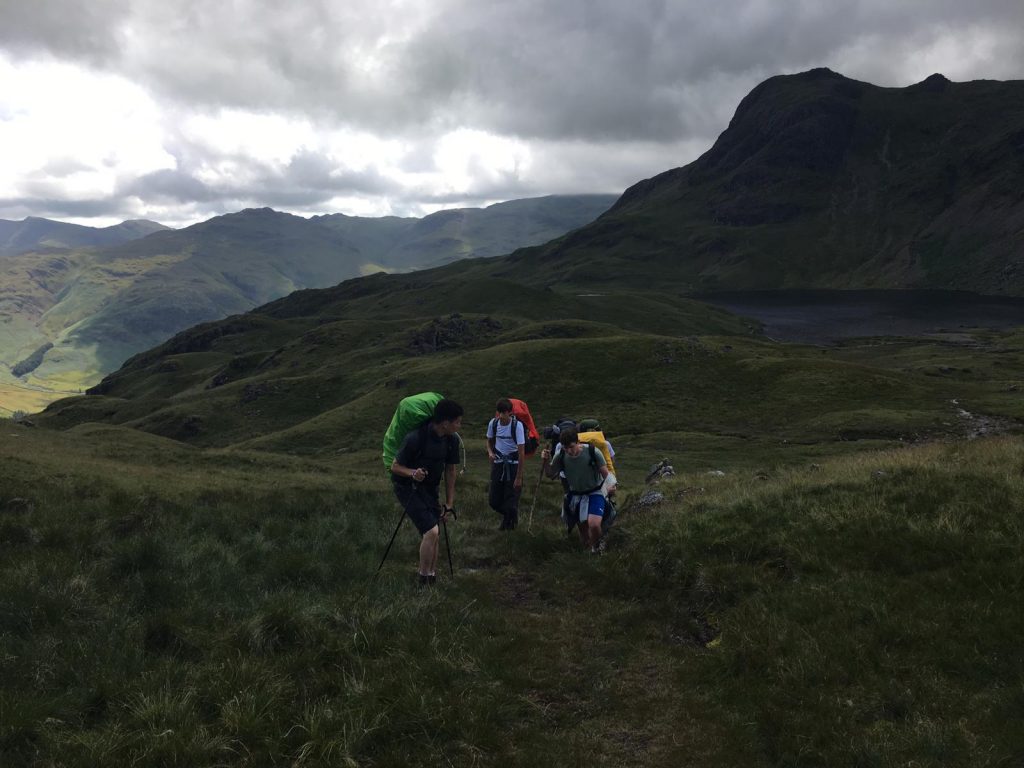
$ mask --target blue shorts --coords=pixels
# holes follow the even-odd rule
[[[597,493],[589,495],[588,516],[604,517],[606,499],[603,494]]]
[[[603,494],[598,493],[590,494],[586,496],[569,493],[565,496],[563,508],[563,518],[569,529],[578,524],[585,524],[587,519],[591,516],[603,518],[606,510],[606,500]],[[583,516],[581,510],[583,499],[587,499],[587,516]]]

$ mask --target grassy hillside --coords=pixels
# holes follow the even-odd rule
[[[372,577],[398,515],[373,450],[351,450],[316,460],[240,450],[199,449],[122,427],[83,425],[63,434],[11,426],[0,429],[0,666],[0,757],[5,765],[475,765],[1006,766],[1024,758],[1021,584],[1024,445],[1016,438],[924,445],[882,452],[848,454],[848,443],[829,443],[812,462],[776,441],[752,468],[749,450],[717,451],[718,476],[707,475],[698,453],[713,443],[683,435],[647,443],[616,439],[628,498],[605,557],[585,556],[560,528],[554,484],[543,487],[530,529],[501,535],[485,501],[481,441],[472,440],[470,471],[459,483],[459,520],[448,526],[456,578],[443,574],[435,591],[419,592],[410,585],[415,540],[407,524],[379,578]],[[658,487],[664,500],[651,506],[638,505],[644,467],[668,445],[680,475]]]
[[[439,389],[468,402],[488,403],[504,391],[538,404],[540,419],[551,421],[584,405],[607,416],[614,433],[642,436],[662,431],[667,417],[677,433],[713,434],[735,441],[870,439],[894,441],[965,432],[961,409],[1002,420],[1021,417],[1012,388],[1024,374],[1020,346],[1012,335],[967,331],[955,342],[850,341],[834,349],[783,345],[758,336],[756,326],[705,304],[660,293],[620,290],[598,294],[527,287],[507,280],[460,278],[436,281],[440,271],[400,276],[381,275],[347,282],[331,289],[298,292],[245,315],[196,327],[131,360],[85,397],[63,400],[40,415],[40,423],[63,429],[88,421],[122,424],[196,445],[249,447],[309,454],[331,452],[342,434],[347,445],[367,448],[377,437],[370,426],[386,419],[397,399],[413,392]]]

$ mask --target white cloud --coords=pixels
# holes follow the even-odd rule
[[[139,87],[118,76],[100,74],[57,62],[12,62],[0,56],[0,176],[0,199],[24,197],[78,201],[113,195],[121,179],[175,166],[175,158],[164,149],[161,115],[153,99]]]

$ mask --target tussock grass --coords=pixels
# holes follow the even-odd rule
[[[460,483],[460,520],[448,526],[458,575],[425,593],[410,584],[416,540],[407,524],[380,578],[371,578],[399,513],[370,451],[349,453],[329,464],[266,453],[199,450],[123,428],[81,426],[76,435],[0,430],[0,750],[4,765],[708,765],[1005,765],[1020,757],[1024,746],[1024,661],[1020,652],[1024,444],[1014,437],[809,459],[803,449],[774,462],[766,448],[757,466],[740,456],[717,477],[697,468],[659,486],[667,500],[652,509],[626,505],[605,557],[585,556],[559,526],[555,484],[541,488],[532,531],[499,536],[478,463]],[[624,465],[627,478],[650,458],[639,444]]]

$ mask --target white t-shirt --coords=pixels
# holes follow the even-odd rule
[[[525,431],[523,423],[517,419],[513,419],[506,425],[502,425],[499,419],[496,417],[488,423],[487,439],[495,438],[495,451],[518,460],[518,445],[525,445]],[[512,427],[514,423],[516,428],[515,436],[512,435]]]

